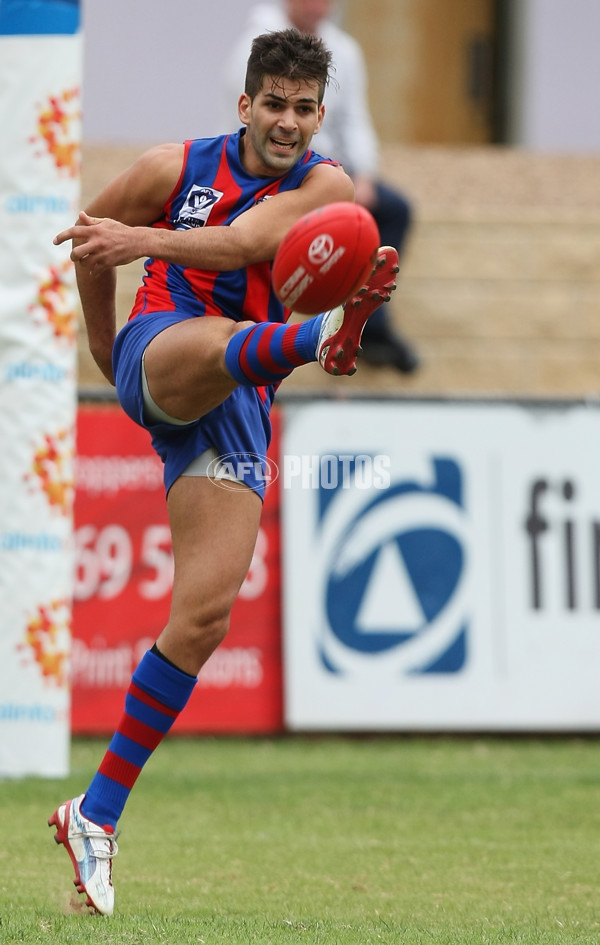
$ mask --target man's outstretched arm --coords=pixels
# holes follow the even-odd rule
[[[256,205],[241,215],[229,226],[209,227],[187,230],[171,230],[149,227],[146,222],[141,225],[131,225],[115,215],[97,216],[81,215],[78,223],[57,235],[54,242],[60,244],[70,239],[74,241],[71,258],[90,272],[127,264],[139,258],[152,257],[171,263],[204,270],[223,271],[238,269],[255,263],[273,259],[280,242],[291,227],[301,216],[318,207],[336,201],[353,201],[354,189],[351,180],[339,166],[323,164],[313,168],[299,188],[275,196]]]

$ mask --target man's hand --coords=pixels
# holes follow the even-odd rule
[[[58,234],[53,241],[55,245],[60,245],[70,239],[73,240],[73,248],[70,255],[71,260],[76,263],[83,263],[90,272],[127,264],[145,255],[141,239],[146,229],[142,227],[131,227],[109,218],[92,217],[81,210],[76,224]]]

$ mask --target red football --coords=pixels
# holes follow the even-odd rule
[[[379,232],[372,215],[363,207],[351,202],[334,202],[310,212],[297,221],[288,232],[280,244],[273,263],[272,280],[275,293],[285,306],[299,313],[311,315],[326,311],[347,301],[363,283],[371,270],[379,244]]]

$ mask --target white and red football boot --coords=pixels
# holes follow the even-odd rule
[[[108,826],[100,827],[85,817],[79,810],[85,794],[60,805],[48,820],[49,826],[56,825],[55,842],[64,846],[70,857],[75,870],[74,884],[79,892],[86,894],[86,904],[93,912],[108,916],[113,915],[114,903],[114,889],[112,883],[112,859],[119,852],[114,831]]]
[[[398,254],[394,247],[379,247],[374,268],[366,281],[346,303],[333,309],[325,315],[321,325],[317,347],[317,356],[322,369],[333,375],[353,375],[356,371],[356,357],[361,354],[360,341],[364,327],[371,314],[385,302],[389,301],[392,292],[396,287],[396,275],[399,270]]]

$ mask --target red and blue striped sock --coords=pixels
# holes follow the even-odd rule
[[[230,340],[226,349],[225,358],[227,368],[232,377],[242,385],[249,386],[260,386],[279,382],[289,375],[297,366],[315,361],[320,327],[324,315],[318,315],[303,322],[290,325],[282,325],[271,323],[259,323],[240,330]]]
[[[196,683],[196,678],[185,673],[153,651],[147,651],[134,672],[126,697],[124,714],[96,774],[92,780],[81,806],[82,813],[94,823],[115,828],[131,790],[145,763],[169,730],[188,700]]]

